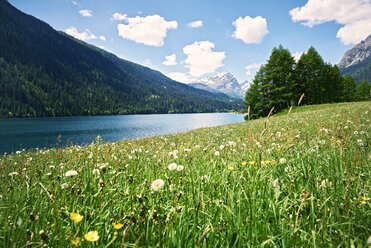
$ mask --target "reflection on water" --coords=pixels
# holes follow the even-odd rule
[[[10,152],[25,148],[26,149],[40,147],[56,147],[57,137],[61,134],[60,145],[64,146],[71,143],[81,145],[90,144],[99,134],[104,141],[118,141],[124,138],[131,139],[164,134],[181,132],[203,127],[208,127],[221,125],[243,121],[243,115],[238,114],[220,113],[208,113],[204,114],[188,114],[142,115],[110,116],[76,117],[43,118],[23,119],[0,119],[0,153]]]

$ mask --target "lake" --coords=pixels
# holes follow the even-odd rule
[[[150,115],[132,115],[110,116],[93,116],[71,117],[39,118],[0,119],[0,154],[13,152],[23,149],[51,147],[61,146],[65,146],[70,143],[81,145],[90,144],[99,134],[104,142],[108,142],[119,141],[123,139],[132,139],[165,134],[181,132],[203,127],[209,127],[239,122],[245,121],[242,114],[220,113],[199,113],[195,114],[172,114]],[[57,139],[60,134],[60,140]]]

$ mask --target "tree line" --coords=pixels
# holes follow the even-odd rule
[[[337,65],[332,66],[330,63],[325,63],[319,53],[312,47],[305,53],[303,53],[297,63],[287,48],[283,48],[280,44],[279,48],[274,48],[267,63],[262,66],[256,74],[252,84],[246,93],[245,103],[250,113],[246,118],[258,118],[267,115],[274,106],[275,112],[298,104],[299,99],[304,93],[304,97],[301,103],[306,105],[330,103],[365,100],[371,100],[371,84],[365,80],[357,87],[355,80],[350,75],[341,76]]]

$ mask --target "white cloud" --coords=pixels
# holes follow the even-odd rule
[[[177,63],[176,58],[176,54],[172,53],[174,54],[168,55],[170,56],[165,56],[165,61],[162,62],[163,65],[169,66],[176,65]]]
[[[78,3],[76,1],[72,1],[72,5],[73,4],[76,6],[78,6]]]
[[[300,52],[299,51],[295,52],[292,56],[293,56],[295,61],[298,62],[303,54],[307,53],[305,52]]]
[[[99,38],[100,40],[105,41],[106,41],[106,37],[102,35],[100,35]]]
[[[149,59],[145,59],[144,64],[145,66],[149,66],[151,64],[151,60]]]
[[[254,63],[249,65],[248,65],[245,67],[246,71],[246,75],[249,76],[251,76],[254,70],[255,72],[262,64],[263,63],[257,64],[258,63]]]
[[[145,45],[159,47],[164,45],[164,38],[166,37],[168,29],[175,29],[178,27],[178,23],[175,21],[167,21],[162,17],[156,14],[151,16],[141,17],[139,16],[131,18],[132,17],[125,17],[126,24],[118,24],[118,32],[120,36],[126,39],[136,41],[134,42],[145,44]]]
[[[183,48],[183,52],[187,55],[187,59],[185,61],[186,65],[190,70],[190,74],[193,76],[198,77],[208,73],[213,73],[218,68],[223,66],[222,60],[226,58],[225,52],[216,52],[211,50],[216,46],[212,42],[208,41],[203,41],[197,42],[197,41],[192,44],[188,45]]]
[[[198,28],[203,26],[203,24],[201,20],[197,20],[199,21],[195,21],[187,24],[188,26],[189,27],[194,28]]]
[[[85,29],[84,32],[79,33],[76,27],[72,26],[68,28],[65,31],[67,34],[72,36],[77,39],[83,40],[84,41],[94,39],[98,38],[90,31],[91,30]]]
[[[121,21],[126,19],[127,17],[127,15],[125,14],[117,13],[117,12],[112,15],[113,20],[117,20]]]
[[[188,77],[185,73],[177,72],[174,72],[166,74],[166,76],[176,81],[187,84],[188,83],[192,82],[192,79]]]
[[[300,22],[304,25],[310,27],[327,22],[335,21],[336,23],[344,25],[344,27],[340,28],[336,36],[345,44],[357,43],[366,38],[371,32],[371,0],[365,0],[309,0],[304,6],[295,8],[289,12],[293,21],[296,22]]]
[[[266,19],[260,16],[258,16],[254,18],[247,16],[244,18],[240,17],[233,22],[233,24],[236,28],[236,29],[232,36],[243,41],[247,44],[260,43],[265,35],[269,33],[268,29],[267,28],[267,23]]]
[[[79,12],[82,16],[87,17],[91,17],[92,15],[92,11],[90,10],[84,9],[86,10],[80,10]]]

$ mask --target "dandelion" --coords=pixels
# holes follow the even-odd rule
[[[245,161],[244,160],[241,164],[242,166],[246,166],[247,162]]]
[[[175,163],[171,163],[168,167],[169,170],[171,171],[177,169],[177,164]]]
[[[233,166],[229,166],[228,169],[229,170],[231,171],[235,168]]]
[[[99,239],[98,232],[96,231],[89,231],[88,233],[84,235],[84,237],[87,241],[92,242],[98,241]]]
[[[371,200],[371,198],[367,197],[363,197],[365,196],[361,197],[364,201],[368,201]]]
[[[249,165],[253,165],[257,162],[254,161],[249,161]]]
[[[66,177],[70,177],[78,175],[78,172],[74,170],[70,170],[66,172],[65,175]]]
[[[81,241],[80,237],[77,237],[74,241],[72,238],[71,243],[71,244],[77,247],[81,246]]]
[[[272,161],[268,160],[263,161],[266,163],[264,164],[268,164]]]
[[[358,131],[354,131],[354,134],[357,135],[358,135]]]
[[[279,162],[282,164],[282,163],[286,163],[287,160],[284,158],[280,158]]]
[[[214,155],[217,156],[221,155],[220,154],[220,152],[219,151],[215,151]]]
[[[76,223],[77,223],[81,222],[84,217],[78,213],[70,213],[70,219]]]
[[[177,166],[177,171],[182,171],[184,168],[184,166],[180,165]]]
[[[115,223],[113,222],[112,224],[114,229],[116,230],[120,230],[124,225],[120,223]]]
[[[151,185],[151,190],[156,191],[160,190],[164,185],[166,183],[161,179],[157,179],[153,181]]]

